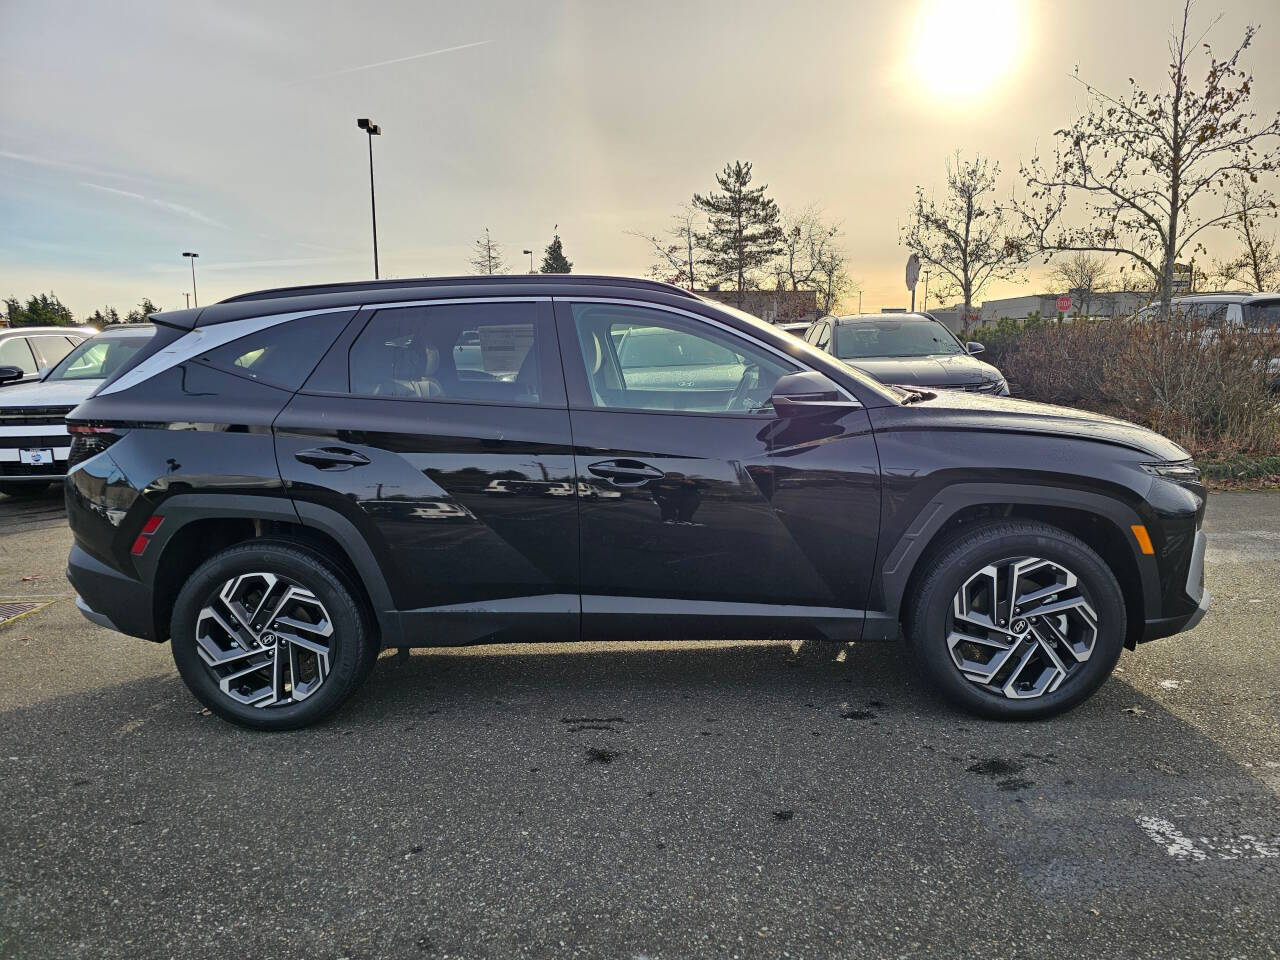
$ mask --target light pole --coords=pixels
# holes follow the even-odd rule
[[[923,271],[924,277],[924,311],[927,312],[928,306],[927,302],[928,292],[928,283],[930,272],[929,268]]]
[[[521,252],[530,256],[530,268],[529,273],[532,274],[534,273],[533,260],[533,251],[530,249],[525,249]]]
[[[191,293],[184,291],[182,293],[185,299],[186,308],[190,309],[191,301]]]
[[[374,186],[374,174],[372,148],[372,137],[381,134],[380,126],[374,123],[369,118],[359,118],[357,121],[358,127],[366,132],[368,136],[371,203],[375,279],[379,279],[378,251],[376,225],[376,200]]]
[[[195,260],[200,256],[197,252],[182,252],[182,256],[190,259],[192,276],[192,283],[193,287],[192,294],[192,298],[196,307],[198,307],[198,299],[196,283],[195,266]]]

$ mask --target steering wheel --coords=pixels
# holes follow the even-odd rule
[[[748,409],[743,402],[748,398],[750,391],[759,385],[759,364],[752,363],[747,365],[740,380],[726,404],[725,411],[728,412],[740,409]]]

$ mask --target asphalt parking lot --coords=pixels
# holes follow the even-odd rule
[[[368,685],[335,719],[315,729],[274,735],[245,732],[204,714],[176,677],[167,647],[119,637],[85,622],[75,610],[62,570],[70,540],[56,495],[29,505],[0,499],[0,598],[42,605],[0,629],[0,957],[184,958],[563,957],[1275,957],[1280,945],[1280,493],[1237,493],[1211,499],[1208,575],[1216,605],[1196,632],[1125,653],[1118,673],[1092,701],[1063,718],[1031,724],[988,723],[951,711],[920,686],[891,644],[854,645],[840,664],[795,657],[786,645],[496,648],[383,656]]]

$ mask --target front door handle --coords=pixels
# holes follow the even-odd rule
[[[652,480],[659,480],[665,476],[664,472],[637,460],[625,459],[617,459],[598,462],[588,465],[587,470],[593,475],[607,480],[613,485],[626,487],[642,485]]]
[[[302,463],[310,465],[323,470],[344,470],[370,463],[370,458],[356,451],[342,447],[320,447],[303,450],[295,453],[295,459]]]

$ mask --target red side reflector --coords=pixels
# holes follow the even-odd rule
[[[163,522],[163,517],[159,515],[153,515],[145,521],[144,525],[132,545],[131,554],[136,557],[142,555],[149,545],[151,536],[158,530]]]

